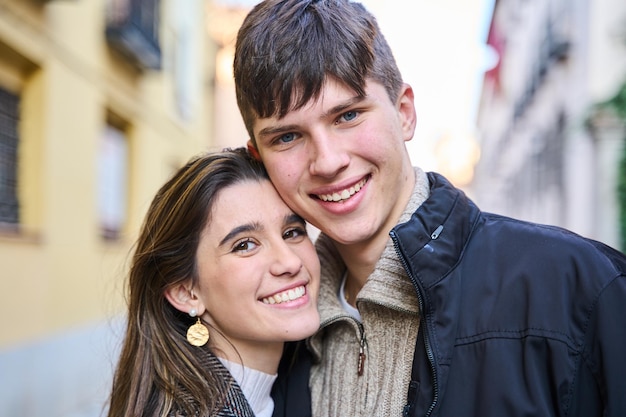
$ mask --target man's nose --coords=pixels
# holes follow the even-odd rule
[[[341,142],[341,135],[332,133],[325,129],[319,129],[312,133],[311,143],[313,148],[310,157],[311,157],[309,169],[311,175],[315,176],[332,177],[336,175],[348,166],[350,159],[349,155],[344,148]]]

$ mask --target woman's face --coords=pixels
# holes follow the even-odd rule
[[[214,204],[209,223],[201,234],[197,255],[199,282],[197,295],[206,309],[202,317],[223,333],[245,361],[247,357],[255,357],[259,349],[266,350],[287,341],[300,340],[313,334],[319,328],[319,315],[317,309],[317,299],[319,287],[320,265],[314,247],[305,230],[305,223],[288,208],[269,181],[244,181],[220,191]],[[215,344],[220,342],[212,337]]]

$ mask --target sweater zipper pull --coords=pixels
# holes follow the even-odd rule
[[[360,342],[359,353],[358,366],[357,370],[358,376],[362,376],[364,371],[364,363],[366,359],[365,348],[364,350],[365,340],[365,334],[363,330]]]

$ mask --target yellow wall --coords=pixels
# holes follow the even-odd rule
[[[5,0],[0,3],[0,86],[21,96],[18,186],[20,203],[21,227],[18,233],[0,229],[0,277],[3,289],[0,293],[0,349],[44,338],[64,330],[101,320],[122,311],[122,281],[130,248],[145,211],[156,190],[175,169],[193,155],[209,147],[212,142],[212,86],[215,48],[204,30],[196,32],[198,90],[191,119],[185,121],[176,112],[172,63],[175,27],[169,19],[176,0],[161,0],[161,42],[162,70],[139,70],[110,48],[105,39],[105,0],[71,1]],[[115,242],[106,242],[99,235],[97,212],[97,145],[108,118],[121,121],[130,142],[129,204],[128,221],[123,238]],[[198,24],[202,29],[204,0],[187,2],[199,7]]]

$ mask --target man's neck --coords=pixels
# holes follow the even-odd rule
[[[388,234],[386,233],[382,236],[377,236],[375,240],[370,241],[366,244],[361,244],[343,245],[335,242],[335,245],[341,258],[343,259],[347,269],[346,289],[353,299],[363,286],[369,276],[373,271],[384,249],[388,239]]]
[[[347,269],[346,289],[354,300],[361,289],[374,269],[384,250],[389,240],[389,233],[393,227],[395,227],[405,210],[411,198],[416,182],[414,175],[407,175],[409,179],[403,196],[398,199],[398,204],[389,218],[376,234],[366,241],[350,244],[342,244],[334,241],[334,244]]]

